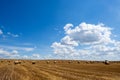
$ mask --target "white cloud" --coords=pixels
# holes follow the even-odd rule
[[[10,55],[10,52],[6,51],[7,50],[0,49],[0,54],[3,55],[7,56]]]
[[[17,58],[15,59],[20,58],[20,59],[25,57],[22,56],[24,55],[22,54],[27,53],[32,51],[36,48],[28,47],[24,47],[10,46],[4,46],[0,45],[0,57],[7,58]],[[32,56],[28,56],[29,60],[30,59],[34,56],[30,57]]]
[[[75,27],[76,28],[71,29],[73,28],[67,26],[67,30],[65,25],[65,27],[64,27],[66,35],[73,39],[74,40],[80,43],[92,43],[90,44],[103,42],[107,43],[105,42],[109,42],[112,40],[110,39],[111,31],[110,32],[111,28],[109,28],[103,25],[104,24],[100,24],[96,25],[92,24],[81,23],[80,25]]]
[[[19,37],[19,35],[17,34],[12,34],[11,32],[7,32],[7,34],[13,37]]]
[[[32,57],[35,58],[40,58],[40,54],[32,54]]]
[[[11,50],[21,50],[29,52],[30,51],[32,51],[36,48],[34,47],[24,47],[14,46],[10,46],[0,45],[0,47]]]
[[[0,49],[0,55],[3,57],[8,57],[8,58],[18,55],[19,52],[16,50],[11,51],[3,49]]]
[[[4,34],[3,33],[3,32],[0,28],[0,35]]]
[[[40,54],[35,54],[37,53],[30,55],[24,55],[19,58],[28,59],[40,59],[41,58]]]
[[[70,36],[65,36],[65,37],[61,39],[61,43],[66,45],[77,46],[78,46],[78,42],[73,40]]]
[[[15,55],[19,53],[17,50],[14,50],[13,49],[12,54],[16,54]]]
[[[22,58],[25,59],[29,59],[31,58],[27,55],[23,55]]]
[[[29,51],[33,51],[35,49],[33,48],[20,48],[22,49],[29,52]]]
[[[65,31],[71,30],[71,27],[73,27],[73,24],[66,24],[64,28]]]
[[[73,47],[69,45],[63,45],[60,43],[54,42],[51,47],[54,48],[54,53],[59,55],[63,56],[67,54],[70,55],[70,53],[74,53],[75,52],[74,47]]]
[[[65,36],[59,41],[61,42],[54,42],[51,46],[53,49],[55,54],[59,55],[60,56],[66,56],[74,58],[78,58],[78,56],[81,60],[83,58],[86,59],[104,59],[102,58],[115,59],[112,57],[120,56],[120,41],[117,41],[111,38],[111,35],[113,35],[111,31],[112,29],[109,27],[108,27],[103,24],[96,24],[98,25],[92,24],[88,24],[84,22],[79,25],[74,27],[73,24],[69,24],[65,25],[64,29],[65,33]]]

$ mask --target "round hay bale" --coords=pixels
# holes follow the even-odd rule
[[[32,64],[35,64],[37,62],[33,61],[32,60]]]
[[[96,63],[94,61],[90,61],[90,64]]]
[[[14,61],[14,64],[19,64],[19,61]]]
[[[80,61],[77,61],[78,64],[80,64]]]
[[[1,63],[3,63],[3,60],[1,60]]]
[[[86,64],[89,64],[89,61],[86,61]]]
[[[73,61],[68,61],[69,64],[73,63],[71,62]]]
[[[106,60],[103,62],[107,65],[109,65],[111,63],[107,60]]]
[[[48,64],[51,62],[49,61],[45,62]]]
[[[21,61],[19,61],[19,64],[21,64]]]
[[[57,61],[54,61],[54,63],[55,65]]]

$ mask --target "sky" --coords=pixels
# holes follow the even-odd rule
[[[113,60],[120,60],[120,34],[119,29],[120,31],[120,1],[118,0],[64,0],[0,0],[0,58],[7,58],[14,59],[12,58],[21,59],[70,59],[91,60],[106,60],[104,59]]]

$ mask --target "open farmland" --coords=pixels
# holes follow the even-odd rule
[[[0,60],[0,80],[120,80],[120,62],[111,62],[109,63],[111,64],[107,65],[102,62],[98,61],[79,61],[79,62],[76,60],[72,61],[66,60],[38,60],[34,61],[30,60],[17,60],[20,61],[15,63],[16,60]]]

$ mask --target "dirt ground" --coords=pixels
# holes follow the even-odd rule
[[[110,64],[107,64],[107,65],[102,62],[98,61],[82,61],[78,62],[77,60],[72,61],[68,60],[37,60],[33,62],[33,60],[18,60],[21,63],[16,63],[15,65],[15,61],[18,61],[16,60],[0,60],[0,80],[120,80],[120,62],[110,62]]]

